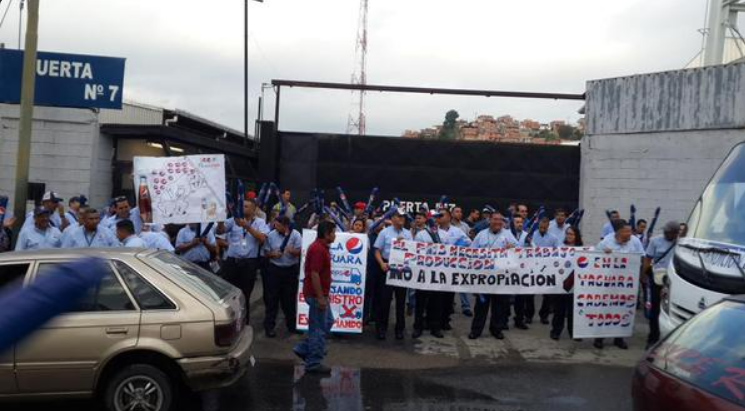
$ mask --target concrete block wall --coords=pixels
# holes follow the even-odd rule
[[[91,110],[81,109],[64,109],[48,107],[35,107],[34,116],[29,181],[33,182],[46,183],[46,190],[53,190],[66,200],[70,197],[82,193],[88,195],[96,205],[101,204],[109,196],[111,188],[111,157],[113,150],[111,140],[101,141],[99,134],[97,114]],[[19,106],[0,104],[0,192],[13,198],[16,161],[18,145]]]
[[[628,219],[631,203],[637,207],[637,218],[652,219],[656,207],[661,206],[662,210],[655,233],[660,234],[660,228],[666,221],[673,220],[685,222],[702,191],[732,147],[741,142],[745,142],[745,129],[728,130],[700,130],[683,132],[595,135],[585,138],[581,145],[582,160],[581,167],[580,201],[581,207],[586,209],[583,225],[585,243],[593,244],[598,242],[603,224],[607,221],[605,209],[618,209],[624,219]]]
[[[659,206],[662,210],[658,227],[668,220],[686,221],[705,185],[734,145],[745,140],[745,64],[732,64],[702,68],[639,75],[588,82],[586,94],[587,135],[582,141],[580,204],[586,211],[583,226],[586,243],[596,243],[599,239],[602,225],[607,221],[605,209],[619,209],[623,218],[628,218],[630,204],[637,205],[637,218],[651,219],[655,208]]]

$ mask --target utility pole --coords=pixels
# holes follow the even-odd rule
[[[248,67],[248,19],[248,7],[249,0],[245,0],[244,5],[244,111],[244,138],[243,145],[247,147],[248,141]]]
[[[25,0],[20,0],[19,7],[19,14],[18,35],[18,49],[21,50],[22,48],[22,27],[23,17],[24,3]]]
[[[28,193],[28,187],[33,116],[35,89],[35,78],[37,54],[38,27],[39,13],[39,0],[28,0],[26,35],[21,95],[19,138],[17,157],[14,200],[14,214],[20,227],[24,223]]]

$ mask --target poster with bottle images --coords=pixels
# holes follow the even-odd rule
[[[225,167],[224,155],[195,155],[176,157],[134,157],[133,168],[134,187],[137,197],[137,206],[147,222],[163,224],[180,224],[222,221],[226,220]]]

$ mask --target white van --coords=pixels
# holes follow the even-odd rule
[[[745,294],[745,143],[741,143],[733,148],[705,189],[692,212],[688,222],[689,229],[688,236],[679,240],[669,267],[661,300],[660,326],[662,335],[666,334],[702,310],[729,295],[738,294]]]

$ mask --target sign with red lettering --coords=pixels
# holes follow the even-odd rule
[[[363,234],[337,233],[335,242],[330,247],[332,259],[331,269],[332,273],[332,280],[329,298],[335,321],[331,332],[362,333],[365,283],[368,249],[368,237]],[[298,299],[296,325],[299,330],[308,330],[309,307],[305,301],[303,293],[304,271],[301,269]],[[301,261],[301,267],[305,267],[305,257],[308,249],[317,236],[316,230],[303,230],[303,237]]]
[[[538,247],[509,249],[465,247],[438,243],[434,244],[404,240],[393,241],[390,256],[390,269],[386,276],[386,284],[401,287],[425,290],[485,294],[567,294],[572,288],[574,279],[572,274],[576,264],[583,264],[580,253],[588,248],[563,247],[557,248]]]
[[[608,254],[597,252],[584,252],[577,255],[574,284],[574,338],[628,337],[632,336],[638,296],[638,288],[641,257],[637,254]]]

